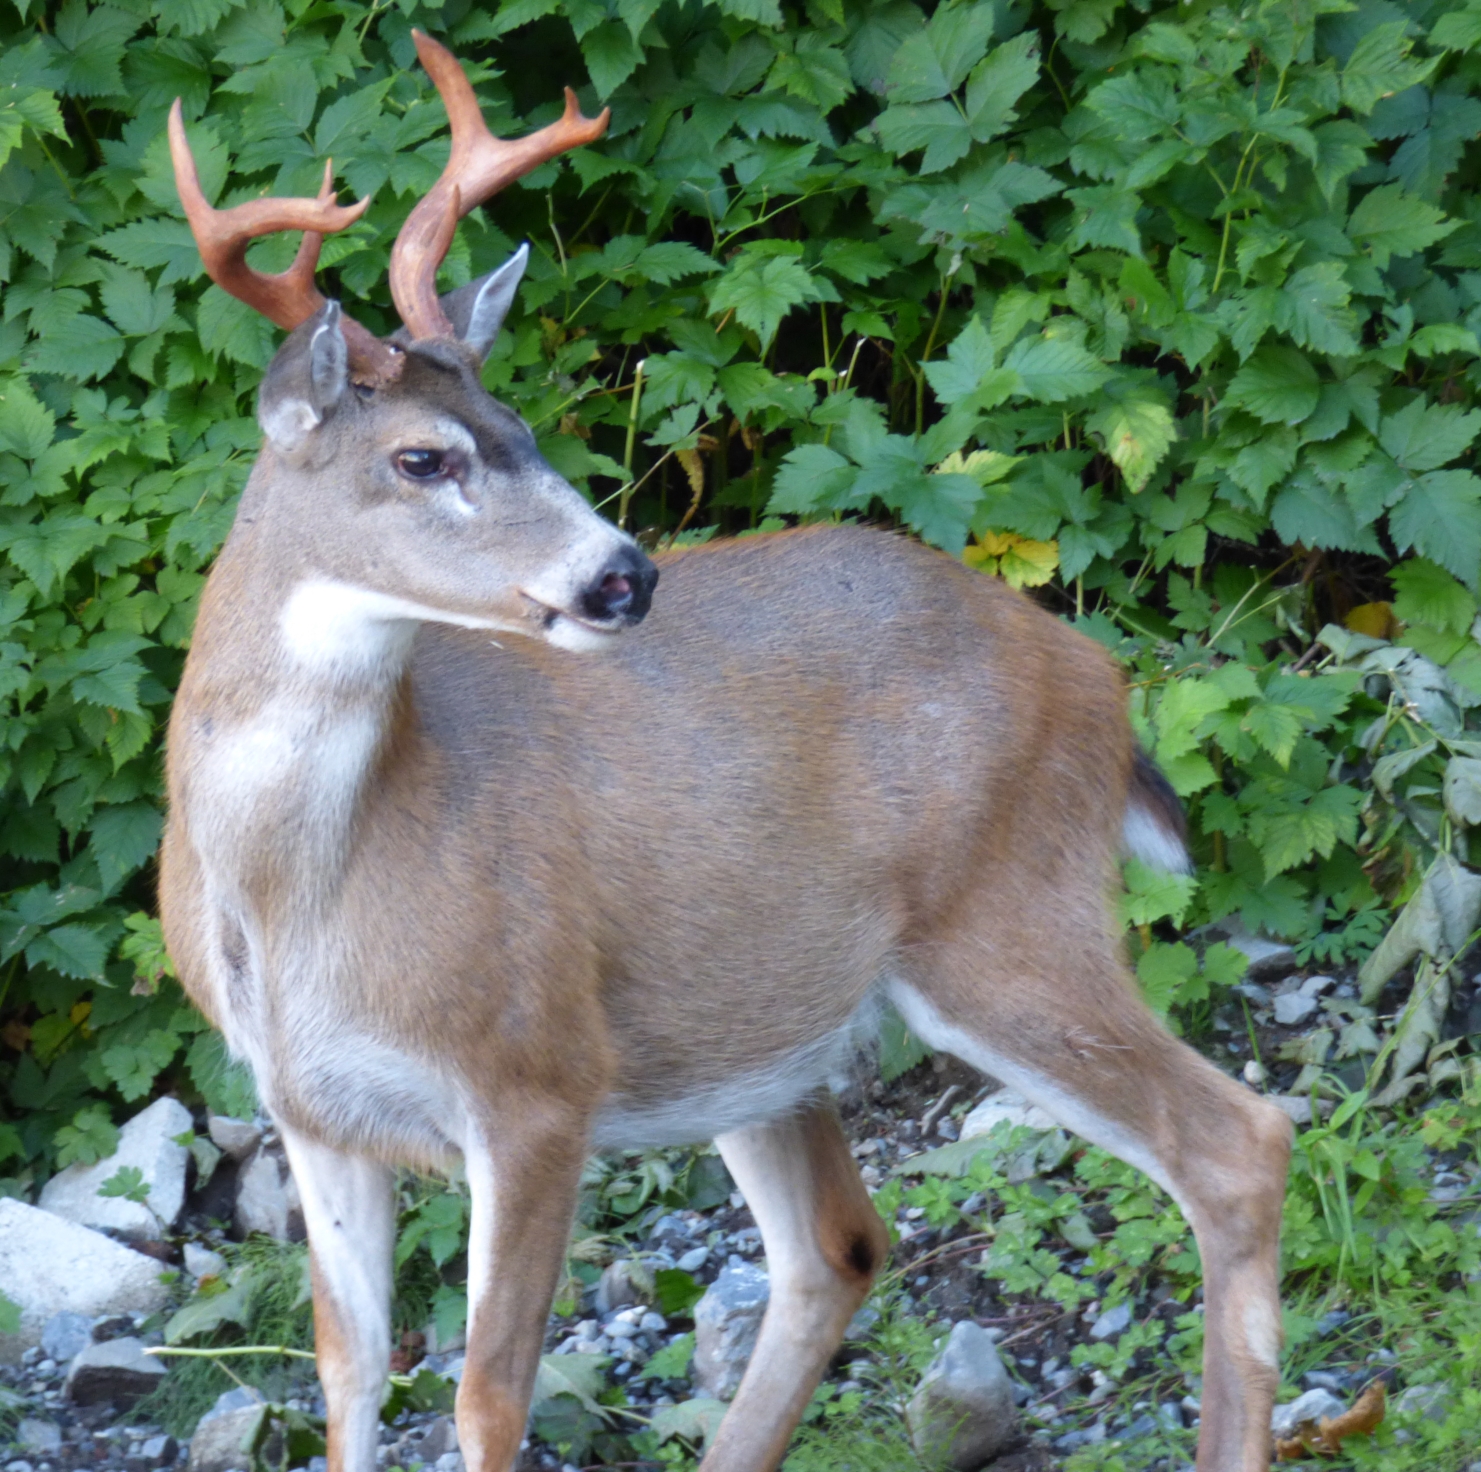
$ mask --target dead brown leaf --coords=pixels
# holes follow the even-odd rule
[[[1334,1418],[1323,1417],[1319,1424],[1307,1420],[1296,1426],[1291,1438],[1278,1438],[1275,1442],[1275,1456],[1278,1461],[1295,1461],[1307,1456],[1334,1456],[1339,1453],[1342,1441],[1352,1436],[1371,1434],[1383,1420],[1386,1408],[1386,1388],[1382,1379],[1372,1382],[1346,1412]]]

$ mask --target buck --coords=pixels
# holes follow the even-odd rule
[[[365,208],[336,205],[329,168],[316,200],[258,199],[218,213],[201,195],[177,101],[169,132],[180,194],[209,275],[290,333],[260,387],[263,448],[206,589],[171,724],[161,898],[168,943],[187,990],[249,1065],[282,1136],[305,1208],[332,1472],[373,1472],[389,1350],[394,1167],[463,1168],[471,1200],[468,1349],[455,1415],[469,1472],[505,1472],[516,1460],[585,1159],[593,1149],[714,1140],[760,1226],[771,1298],[744,1380],[704,1459],[708,1472],[773,1468],[888,1249],[888,1234],[860,1180],[826,1087],[889,998],[919,1037],[1020,1090],[1068,1127],[1149,1174],[1184,1210],[1202,1251],[1206,1337],[1199,1472],[1266,1468],[1280,1339],[1276,1247],[1290,1132],[1287,1118],[1173,1039],[1141,1002],[1122,956],[1110,899],[1123,849],[1182,866],[1181,813],[1152,767],[1134,753],[1119,674],[1093,644],[998,582],[900,536],[845,525],[765,536],[649,558],[541,460],[528,427],[484,391],[479,375],[526,263],[524,248],[491,275],[439,299],[434,279],[459,217],[544,160],[601,135],[568,89],[564,118],[518,142],[494,139],[452,54],[419,33],[416,49],[446,102],[454,138],[447,170],[406,221],[391,255],[390,288],[405,328],[380,340],[314,288],[319,241]],[[247,242],[275,229],[306,232],[291,269],[269,277],[246,265]]]

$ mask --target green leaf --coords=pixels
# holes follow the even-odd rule
[[[89,849],[98,867],[106,891],[110,892],[151,858],[157,849],[162,826],[162,815],[153,803],[140,799],[129,803],[103,806],[96,810],[89,824]]]
[[[1109,370],[1078,343],[1070,338],[1045,336],[1021,339],[1011,350],[1003,366],[1017,373],[1022,385],[1020,393],[1040,402],[1052,403],[1094,392],[1110,375]]]
[[[23,378],[14,378],[0,385],[0,445],[27,460],[35,460],[51,444],[55,430],[55,415],[37,400],[28,383]]]
[[[1156,400],[1129,398],[1125,401],[1109,403],[1086,419],[1086,427],[1101,436],[1107,452],[1125,477],[1128,488],[1134,493],[1140,492],[1177,437],[1172,415],[1166,404]]]
[[[1386,184],[1370,190],[1354,208],[1348,222],[1347,233],[1354,244],[1365,250],[1379,269],[1385,269],[1394,255],[1406,256],[1426,248],[1457,229],[1459,222],[1446,220],[1440,209],[1404,192],[1399,186]]]
[[[1339,356],[1354,356],[1360,348],[1356,337],[1357,315],[1350,307],[1350,290],[1342,267],[1336,262],[1325,262],[1303,268],[1290,278],[1282,289],[1284,325],[1299,346]]]
[[[846,505],[857,474],[854,467],[835,451],[821,444],[805,444],[788,452],[777,471],[767,512],[772,515],[790,514],[802,515]]]
[[[1176,127],[1182,113],[1171,74],[1160,68],[1145,68],[1101,82],[1086,97],[1086,105],[1101,117],[1117,136],[1134,141],[1154,138]]]
[[[1016,118],[1015,103],[1037,81],[1039,72],[1039,37],[1037,31],[1029,30],[997,47],[972,71],[967,87],[965,107],[973,139],[984,144],[1006,129]]]
[[[1464,634],[1469,630],[1477,612],[1477,603],[1470,593],[1446,571],[1427,559],[1416,557],[1390,570],[1388,576],[1396,591],[1393,601],[1394,616],[1404,622],[1427,625],[1456,634]]]
[[[763,352],[769,347],[783,318],[795,306],[820,299],[821,291],[802,262],[783,256],[764,257],[748,253],[742,255],[723,277],[709,287],[710,310],[713,316],[732,310],[737,320],[757,334]]]
[[[1481,431],[1481,410],[1465,411],[1451,404],[1428,404],[1423,397],[1417,397],[1405,408],[1383,420],[1379,435],[1380,443],[1399,465],[1410,471],[1434,470],[1461,456]]]
[[[1174,925],[1179,925],[1196,896],[1198,885],[1196,877],[1149,866],[1138,859],[1129,858],[1122,867],[1125,890],[1117,906],[1121,924],[1135,926],[1152,924],[1164,919],[1170,919]]]
[[[1341,74],[1341,100],[1356,112],[1367,115],[1382,97],[1396,93],[1425,80],[1438,64],[1438,58],[1414,59],[1409,56],[1410,44],[1406,37],[1408,21],[1399,20],[1375,26],[1359,39]]]
[[[1442,566],[1473,590],[1481,586],[1481,483],[1471,472],[1458,471],[1433,471],[1414,480],[1389,514],[1389,531],[1400,552],[1412,549]]]
[[[1225,407],[1242,407],[1264,423],[1295,425],[1308,417],[1316,407],[1321,392],[1317,372],[1305,356],[1294,348],[1272,346],[1257,350],[1233,378],[1224,397]]]
[[[599,25],[581,38],[580,45],[592,83],[598,96],[604,99],[609,98],[643,61],[643,51],[626,25],[618,20]]]
[[[976,4],[938,8],[929,25],[906,39],[899,47],[890,66],[887,90],[892,103],[928,102],[951,94],[983,56],[992,33],[994,17],[992,6]]]

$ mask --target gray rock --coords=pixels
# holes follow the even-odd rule
[[[285,1241],[301,1241],[305,1235],[301,1202],[297,1188],[281,1149],[261,1145],[242,1167],[239,1174],[234,1216],[235,1231],[242,1239],[255,1232]]]
[[[152,1468],[170,1465],[175,1461],[178,1453],[178,1444],[172,1435],[162,1434],[146,1439],[140,1447],[137,1460],[146,1467]]]
[[[1115,1337],[1121,1333],[1131,1324],[1132,1310],[1130,1303],[1123,1303],[1099,1315],[1089,1332],[1091,1338],[1101,1340]]]
[[[595,1296],[595,1305],[598,1312],[604,1316],[618,1309],[641,1303],[651,1303],[654,1296],[654,1282],[651,1270],[643,1263],[634,1259],[618,1259],[605,1268],[598,1283]]]
[[[193,1242],[186,1242],[183,1251],[184,1265],[188,1273],[197,1280],[207,1276],[220,1276],[225,1273],[227,1266],[225,1258],[220,1254]]]
[[[72,1165],[52,1176],[41,1192],[39,1206],[63,1218],[132,1240],[158,1240],[177,1219],[184,1204],[188,1148],[176,1143],[174,1137],[194,1130],[190,1112],[177,1099],[163,1097],[128,1121],[120,1132],[117,1151],[91,1166]],[[99,1196],[99,1188],[125,1166],[140,1170],[149,1193],[142,1203],[122,1197]]]
[[[210,1115],[207,1122],[207,1129],[210,1139],[226,1156],[235,1161],[241,1161],[251,1154],[261,1142],[264,1131],[255,1123],[226,1116]]]
[[[1300,991],[1294,991],[1275,996],[1273,1007],[1275,1021],[1279,1024],[1287,1026],[1296,1026],[1306,1021],[1319,1010],[1319,1003],[1316,996],[1305,995]]]
[[[123,1337],[88,1346],[73,1360],[65,1382],[65,1397],[75,1404],[87,1405],[105,1402],[130,1404],[158,1387],[167,1373],[167,1366],[162,1359],[146,1354],[143,1341],[133,1337]]]
[[[61,1312],[92,1318],[100,1314],[123,1311],[155,1312],[165,1304],[168,1290],[160,1283],[161,1264],[90,1229],[10,1198],[0,1198],[0,1285],[22,1313],[20,1334],[0,1337],[0,1360],[16,1360],[24,1349],[39,1344],[44,1326]]]
[[[768,1274],[753,1265],[738,1262],[724,1268],[694,1308],[695,1348],[690,1376],[700,1393],[722,1401],[733,1398],[755,1344],[769,1296]]]
[[[1319,1425],[1322,1418],[1334,1418],[1347,1410],[1346,1404],[1325,1388],[1316,1388],[1306,1392],[1294,1401],[1274,1408],[1271,1419],[1271,1431],[1278,1438],[1289,1438],[1297,1425],[1305,1421],[1310,1421]]]
[[[1245,980],[1253,982],[1266,982],[1282,978],[1297,969],[1298,964],[1294,949],[1288,944],[1252,935],[1236,926],[1224,930],[1227,943],[1244,954],[1249,961]],[[1211,931],[1222,927],[1210,927]]]
[[[393,1460],[404,1468],[417,1464],[437,1464],[446,1454],[458,1452],[458,1441],[454,1419],[449,1416],[441,1416],[422,1426],[414,1426],[399,1438],[393,1449]]]
[[[51,1316],[42,1328],[40,1343],[46,1357],[62,1364],[67,1364],[92,1341],[92,1319],[87,1315],[70,1312],[61,1312]]]
[[[219,1396],[213,1406],[199,1421],[189,1446],[189,1472],[246,1472],[251,1466],[251,1456],[246,1447],[258,1429],[265,1404],[263,1396],[252,1387],[238,1387]]]
[[[1448,1386],[1436,1383],[1410,1386],[1393,1400],[1392,1415],[1396,1418],[1425,1418],[1440,1423],[1444,1422],[1448,1413],[1451,1392]]]
[[[1014,1405],[1013,1384],[1004,1367],[993,1339],[977,1324],[965,1320],[954,1325],[943,1351],[925,1371],[920,1385],[907,1406],[906,1419],[917,1454],[928,1464],[949,1466],[960,1472],[973,1472],[994,1457],[1017,1434],[1019,1422]]]
[[[702,1268],[708,1260],[710,1254],[707,1246],[697,1246],[685,1252],[676,1259],[676,1267],[692,1274]]]
[[[27,1418],[20,1421],[15,1433],[15,1441],[20,1450],[45,1456],[60,1450],[62,1443],[61,1427],[53,1421],[31,1418]]]
[[[1290,1095],[1268,1094],[1265,1100],[1287,1114],[1294,1124],[1304,1126],[1309,1125],[1312,1121],[1312,1105],[1309,1095]],[[1318,1100],[1318,1109],[1323,1117],[1332,1114],[1334,1106],[1331,1100]]]

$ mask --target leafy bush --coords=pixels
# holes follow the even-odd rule
[[[1071,616],[1129,662],[1135,721],[1192,808],[1199,880],[1174,885],[1132,871],[1128,918],[1142,933],[1141,975],[1159,1006],[1190,1005],[1233,971],[1155,935],[1154,926],[1235,914],[1323,953],[1361,955],[1440,850],[1468,862],[1478,801],[1463,715],[1481,699],[1481,655],[1471,631],[1481,579],[1481,486],[1469,468],[1478,412],[1481,214],[1461,183],[1481,114],[1475,91],[1481,10],[1443,0],[1156,7],[1148,0],[916,3],[897,0],[509,0],[496,7],[381,0],[72,0],[43,10],[21,0],[0,21],[0,608],[4,608],[0,952],[2,1156],[23,1172],[104,1152],[110,1113],[168,1082],[229,1102],[219,1046],[183,1001],[159,953],[149,869],[160,829],[160,736],[202,581],[259,443],[250,397],[275,344],[270,326],[206,282],[172,189],[164,111],[181,96],[208,197],[313,192],[326,156],[370,212],[325,247],[323,280],[375,328],[393,325],[383,273],[393,232],[445,159],[444,112],[413,59],[412,25],[444,35],[471,63],[495,130],[513,134],[548,120],[567,79],[614,112],[607,140],[539,170],[462,226],[443,273],[448,287],[491,267],[524,235],[535,247],[521,302],[485,376],[529,420],[554,466],[653,540],[854,514],[891,519]],[[1372,677],[1314,636],[1327,624],[1386,640],[1394,670]],[[292,240],[255,247],[262,267],[285,265]]]

